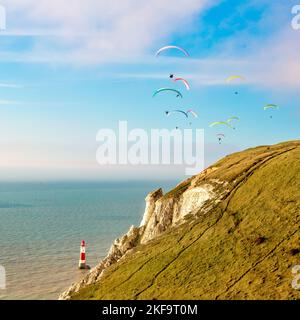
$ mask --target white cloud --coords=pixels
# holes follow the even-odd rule
[[[51,61],[51,57],[55,60],[72,60],[86,62],[98,62],[142,55],[156,44],[165,42],[167,37],[177,30],[182,30],[184,25],[195,17],[209,5],[213,5],[218,0],[187,0],[183,1],[165,0],[150,0],[146,1],[136,0],[113,0],[109,1],[103,0],[70,0],[66,1],[56,0],[2,0],[8,11],[6,35],[22,36],[27,35],[43,35],[49,37],[36,37],[34,45],[30,53],[34,57],[44,56]]]
[[[153,51],[157,46],[165,44],[170,36],[177,32],[181,32],[188,23],[209,7],[221,1],[197,0],[150,0],[146,1],[136,0],[112,0],[108,2],[104,0],[1,0],[7,9],[8,23],[6,35],[23,36],[33,36],[33,46],[27,51],[6,51],[2,49],[0,53],[0,60],[35,63],[75,63],[130,62],[152,64],[146,54]],[[238,73],[244,74],[247,79],[247,83],[261,86],[296,89],[300,87],[300,64],[297,56],[300,50],[300,31],[293,30],[289,24],[269,39],[249,35],[247,30],[242,30],[232,37],[221,42],[217,46],[207,58],[199,60],[195,59],[188,59],[188,64],[182,66],[186,78],[192,79],[195,85],[225,85],[224,80],[228,75]],[[115,74],[115,78],[140,78],[159,79],[165,77],[160,68],[174,62],[178,65],[185,62],[174,61],[174,59],[159,59],[151,71],[143,74],[133,70],[132,73]],[[268,16],[264,15],[255,24],[261,29],[267,28],[275,22],[284,23],[282,15],[284,8],[279,4],[273,4]],[[247,52],[242,56],[237,55],[236,47],[242,41],[248,44]],[[252,0],[251,5],[257,5],[262,2]]]
[[[262,63],[258,66],[262,68],[259,74],[265,85],[273,86],[292,89],[300,89],[300,61],[299,57],[300,47],[300,31],[296,31],[291,29],[284,30],[264,44],[264,50],[261,50],[259,58]]]

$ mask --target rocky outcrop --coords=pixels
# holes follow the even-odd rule
[[[149,193],[145,199],[146,203],[145,212],[142,220],[140,226],[141,227],[147,226],[148,223],[152,215],[153,210],[154,211],[157,200],[161,198],[163,196],[163,192],[161,188]]]
[[[136,227],[132,226],[126,235],[120,238],[115,240],[109,251],[108,255],[79,282],[72,285],[70,288],[60,295],[59,299],[70,299],[72,294],[77,292],[85,286],[99,282],[106,268],[117,262],[122,258],[133,248],[140,244],[144,244],[160,235],[169,229],[183,222],[188,215],[205,214],[208,208],[211,208],[223,194],[218,191],[220,184],[227,185],[219,181],[205,181],[206,175],[204,171],[202,174],[186,181],[177,187],[179,191],[173,194],[168,194],[164,196],[161,188],[149,193],[145,199],[146,203],[145,211],[140,226]]]

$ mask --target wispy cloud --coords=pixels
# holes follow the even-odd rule
[[[150,0],[146,2],[135,0],[112,0],[108,2],[104,0],[72,0],[68,1],[54,0],[42,0],[38,1],[32,0],[2,0],[8,11],[8,22],[7,31],[3,34],[7,36],[34,36],[34,44],[29,52],[24,52],[23,57],[28,60],[28,54],[32,57],[45,57],[51,59],[88,63],[104,61],[142,55],[156,43],[164,43],[168,36],[179,29],[183,29],[187,21],[191,21],[201,12],[219,0],[196,0],[177,1],[171,0]]]
[[[180,76],[192,81],[194,86],[224,86],[228,85],[225,80],[228,76],[236,74],[243,75],[245,80],[239,83],[239,85],[246,85],[257,86],[261,88],[287,90],[299,90],[300,86],[300,62],[296,53],[300,51],[300,45],[290,32],[282,32],[275,37],[266,41],[264,47],[257,45],[255,53],[250,53],[243,57],[237,56],[225,57],[227,56],[210,57],[203,59],[194,59],[182,64]],[[119,79],[147,79],[151,80],[158,79],[165,79],[168,72],[168,66],[157,63],[152,65],[152,72],[113,73],[109,76]],[[267,46],[268,50],[264,50]]]
[[[146,2],[137,0],[113,0],[109,2],[102,0],[71,0],[67,1],[55,0],[2,0],[8,11],[8,28],[2,35],[9,37],[27,36],[32,38],[32,46],[24,50],[5,51],[5,46],[0,53],[0,60],[33,63],[71,63],[80,64],[117,62],[122,63],[142,62],[149,65],[153,64],[149,55],[157,46],[165,44],[171,35],[177,32],[184,33],[185,26],[208,8],[223,1],[195,0],[178,1],[170,0],[150,0]],[[195,85],[224,85],[225,76],[236,73],[245,75],[246,83],[270,87],[291,89],[300,87],[300,64],[297,55],[300,50],[299,33],[293,30],[283,18],[282,12],[288,7],[279,3],[270,5],[268,0],[252,0],[235,9],[234,15],[247,11],[249,7],[269,5],[271,11],[264,12],[258,21],[253,21],[243,30],[237,30],[232,37],[219,42],[205,59],[188,59],[189,66],[182,66],[186,77],[193,80]],[[165,74],[153,67],[152,71],[140,73],[136,71],[113,74],[110,77],[136,79],[158,79],[165,78]],[[248,30],[254,27],[260,30],[270,29],[275,21],[279,22],[272,28],[277,29],[272,36],[263,35],[263,40]],[[154,64],[160,67],[172,63],[182,63],[172,59],[160,59]],[[237,49],[242,41],[248,45],[242,57]],[[223,20],[223,25],[231,21],[230,16]],[[1,87],[14,87],[5,84]]]
[[[10,88],[14,89],[23,88],[24,86],[19,84],[11,83],[0,82],[0,88]]]
[[[22,103],[20,101],[8,100],[0,100],[0,105],[18,105]]]

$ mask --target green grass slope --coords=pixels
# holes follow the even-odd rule
[[[212,166],[213,170],[204,175],[199,175],[199,181],[211,179],[220,179],[228,182],[229,193],[209,214],[192,217],[179,227],[170,230],[158,238],[144,245],[140,245],[118,262],[107,269],[101,281],[83,289],[71,298],[76,299],[300,299],[300,292],[292,288],[291,283],[294,276],[291,271],[294,265],[300,264],[300,215],[300,140],[272,146],[258,147],[228,156]],[[170,192],[164,197],[177,196],[188,187],[193,179],[189,179]]]

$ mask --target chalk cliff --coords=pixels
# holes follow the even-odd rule
[[[200,176],[189,179],[176,187],[183,190],[176,195],[171,193],[164,196],[161,188],[150,192],[145,199],[146,204],[143,218],[139,227],[132,226],[127,233],[120,238],[115,240],[109,251],[107,256],[95,267],[79,282],[74,284],[67,290],[60,295],[59,299],[70,299],[71,295],[77,292],[88,285],[95,283],[100,280],[106,268],[117,262],[125,256],[128,252],[139,244],[144,244],[162,234],[169,229],[178,225],[184,222],[186,216],[196,214],[201,208],[203,215],[213,206],[220,201],[226,192],[226,188],[220,193],[220,186],[226,187],[226,183],[215,179],[203,181],[207,174],[215,170],[213,167],[203,172]]]
[[[60,295],[60,299],[76,298],[81,299],[99,298],[118,299],[131,299],[174,298],[174,292],[178,293],[178,298],[228,298],[231,291],[234,298],[244,296],[258,296],[258,292],[254,290],[241,293],[232,289],[239,280],[239,272],[250,273],[263,257],[277,248],[278,242],[288,240],[283,236],[287,232],[286,221],[290,222],[290,231],[285,237],[295,236],[295,230],[299,230],[300,220],[298,210],[300,206],[299,181],[300,155],[300,141],[295,141],[272,146],[258,147],[228,156],[218,162],[201,173],[184,181],[165,195],[160,188],[148,194],[143,218],[139,227],[132,226],[127,234],[114,242],[107,256],[78,283],[73,284],[69,289]],[[216,275],[226,271],[225,283],[216,281]],[[110,286],[119,286],[117,291],[109,290]],[[280,269],[274,261],[274,270]],[[297,292],[289,291],[290,297]],[[259,280],[250,278],[251,283]],[[286,256],[283,260],[289,265]],[[286,190],[280,191],[281,185]],[[195,263],[196,269],[191,268]],[[241,250],[240,255],[235,252]],[[201,279],[197,276],[201,272]]]

